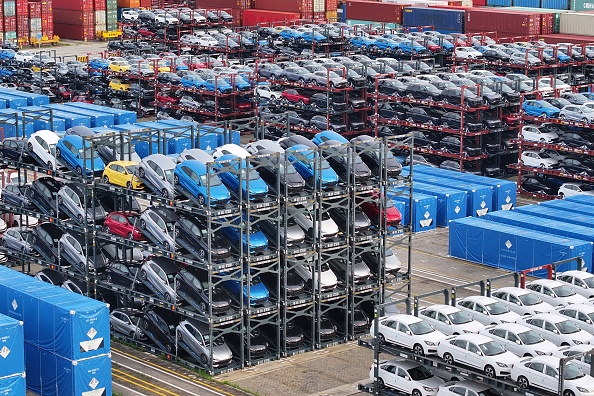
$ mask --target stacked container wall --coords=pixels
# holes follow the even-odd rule
[[[570,0],[570,9],[574,11],[590,11],[594,10],[594,1],[592,0]]]
[[[516,11],[508,11],[504,9],[478,8],[471,8],[466,10],[466,17],[465,26],[466,32],[474,33],[481,32],[497,32],[499,37],[514,36],[523,36],[536,35],[540,34],[541,26],[541,18],[539,14],[529,13],[523,13]]]
[[[542,0],[542,8],[549,9],[553,9],[568,10],[569,8],[569,1],[567,0]]]
[[[507,7],[512,6],[512,0],[487,0],[486,3],[486,5],[494,7]]]
[[[434,195],[437,199],[437,207],[436,226],[445,227],[449,226],[449,221],[454,219],[463,218],[467,216],[467,195],[465,191],[459,190],[452,188],[437,186],[414,181],[414,191],[428,195]]]
[[[140,4],[140,0],[118,0],[118,7],[125,8],[137,8],[141,6]]]
[[[513,0],[513,6],[524,7],[528,7],[539,8],[541,4],[541,0]]]
[[[115,109],[107,107],[90,104],[82,102],[71,102],[64,105],[65,109],[72,107],[86,109],[96,111],[94,112],[106,113],[114,115],[114,124],[117,125],[134,124],[137,120],[137,116],[135,112],[125,110]]]
[[[345,7],[346,19],[352,19],[382,22],[393,23],[401,25],[402,23],[403,9],[411,4],[407,4],[379,3],[368,1],[348,0]]]
[[[322,13],[326,11],[326,7],[325,0],[313,0],[313,12],[316,13],[322,12]]]
[[[23,40],[28,41],[29,37],[29,19],[26,15],[20,16],[22,15],[18,15],[17,18],[17,38]]]
[[[338,0],[326,0],[326,11],[329,12],[336,11],[338,8]]]
[[[117,6],[117,0],[106,0],[106,29],[109,31],[114,31],[118,30]]]
[[[594,224],[594,216],[590,215],[574,214],[568,216],[566,211],[538,205],[524,205],[514,209],[519,212],[554,220],[565,221],[574,224],[590,227]]]
[[[101,10],[105,10],[106,8],[106,0],[94,0],[94,5],[93,7],[95,11]]]
[[[42,16],[42,34],[46,36],[51,39],[53,38],[53,9],[52,0],[45,0],[41,2]]]
[[[21,375],[25,372],[24,349],[24,341],[23,322],[7,316],[0,314],[0,350],[5,352],[0,354],[0,378]],[[0,386],[0,394],[2,394],[2,389]]]
[[[151,0],[140,0],[140,6],[143,7],[150,7],[151,5]]]
[[[4,1],[3,3],[3,7],[4,15],[8,17],[16,16],[16,2],[14,1]]]
[[[584,13],[563,13],[560,18],[560,34],[566,34],[585,35],[590,36],[594,35],[594,14]],[[591,4],[594,6],[594,3]]]
[[[20,15],[24,15],[24,16],[28,15],[28,0],[16,0],[16,12],[17,16]]]
[[[67,9],[82,10],[86,11],[93,10],[93,0],[53,0],[53,7],[57,9]]]
[[[464,28],[465,12],[461,10],[445,9],[426,7],[408,7],[403,10],[403,16],[402,23],[404,27],[425,26],[433,26],[435,30],[451,33],[464,33]]]
[[[594,196],[587,195],[583,194],[572,196],[563,198],[570,202],[575,202],[588,205],[594,205]]]
[[[264,24],[270,22],[282,22],[294,20],[301,18],[299,13],[289,13],[273,11],[263,10],[249,9],[251,10],[242,10],[242,22],[243,26],[255,26],[259,24]]]

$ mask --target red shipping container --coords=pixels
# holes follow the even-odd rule
[[[94,40],[95,36],[95,26],[89,26],[91,27],[77,25],[63,24],[54,24],[53,33],[63,38],[87,41],[90,40]]]
[[[52,0],[46,0],[41,2],[42,15],[45,15],[52,14],[53,10]]]
[[[242,22],[243,26],[256,26],[260,24],[265,24],[273,22],[281,22],[285,24],[289,21],[299,19],[301,14],[297,13],[289,13],[265,10],[249,9],[251,10],[243,10],[242,15]]]
[[[402,16],[404,8],[410,6],[409,4],[400,4],[377,2],[352,0],[348,0],[346,4],[346,19],[355,19],[369,21],[393,23],[402,24]]]
[[[17,29],[17,20],[16,16],[12,16],[8,17],[5,17],[4,20],[4,31],[16,31]]]
[[[53,19],[55,24],[83,25],[94,25],[94,12],[84,12],[73,10],[54,9],[54,17]]]
[[[239,0],[237,1],[238,5],[237,9],[238,8],[242,10],[247,9],[251,9],[253,5],[253,4],[252,0]]]
[[[151,0],[140,0],[140,6],[146,8],[151,7]]]
[[[94,5],[93,0],[53,0],[53,8],[62,9],[79,10],[88,11],[92,11]]]
[[[304,14],[313,13],[313,0],[255,0],[255,8],[262,10],[269,10],[285,12],[298,12]]]
[[[19,39],[22,38],[29,38],[29,18],[26,16],[17,16],[17,36]]]
[[[216,8],[220,9],[225,8],[240,8],[241,0],[196,0],[196,8],[212,8],[212,9]]]
[[[28,7],[28,0],[16,0],[16,12],[17,16],[19,15],[24,16],[28,15],[29,10]]]
[[[326,11],[336,11],[338,7],[338,0],[326,0]]]
[[[41,18],[42,13],[41,12],[41,3],[39,3],[29,2],[29,18]]]
[[[540,34],[541,26],[541,18],[539,14],[511,11],[489,8],[471,8],[466,10],[465,30],[470,33],[491,32],[497,32],[500,37],[504,34],[521,36],[536,35]]]
[[[106,4],[106,0],[94,0],[94,9],[95,11],[100,10],[106,10],[107,5]]]
[[[482,6],[486,6],[487,4],[486,0],[472,0],[473,6],[476,7]]]

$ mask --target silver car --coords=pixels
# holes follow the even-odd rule
[[[559,118],[564,120],[579,121],[586,123],[590,123],[594,121],[594,109],[583,105],[572,105],[574,104],[563,107],[559,114]]]
[[[173,180],[173,173],[177,163],[172,159],[162,154],[153,154],[142,159],[139,166],[139,176],[148,187],[156,193],[166,198],[172,199],[175,198],[175,192]]]
[[[174,230],[178,217],[173,210],[162,207],[153,207],[145,210],[140,217],[140,229],[143,234],[152,241],[160,246],[165,250],[173,252],[175,249]]]
[[[325,70],[323,71],[317,71],[309,74],[309,78],[308,82],[316,85],[325,86],[329,85],[331,87],[342,88],[347,86],[348,81],[344,78],[338,75],[336,72],[332,71]]]
[[[140,272],[141,279],[154,293],[167,302],[174,303],[179,299],[175,290],[175,277],[179,269],[177,265],[175,265],[173,261],[167,258],[159,256],[153,256],[146,260],[142,266]]]
[[[37,254],[30,242],[31,238],[32,229],[28,227],[12,227],[5,232],[2,237],[3,242],[3,246],[7,249],[26,254],[30,255]]]
[[[214,162],[214,158],[210,154],[203,150],[199,149],[184,149],[177,159],[177,162],[180,163],[186,160],[196,160],[206,164]]]
[[[291,205],[287,207],[289,216],[294,218],[298,225],[306,231],[307,235],[311,238],[317,239],[318,230],[322,239],[334,237],[338,235],[339,229],[335,221],[331,218],[326,210],[322,210],[320,218],[317,218],[315,207],[313,205],[305,207],[298,207],[295,205]]]
[[[85,186],[77,183],[62,186],[58,192],[57,200],[60,209],[64,211],[80,224],[84,224],[85,217],[88,222],[101,222],[105,220],[106,212],[99,202],[99,201],[94,198],[90,191],[88,191],[85,197]]]
[[[59,245],[61,265],[64,265],[64,260],[78,270],[82,274],[86,274],[85,262],[89,272],[101,272],[106,268],[107,262],[105,258],[98,247],[94,247],[89,244],[85,243],[84,235],[75,231],[68,231],[63,234],[59,240]],[[85,247],[88,246],[88,251]]]
[[[119,308],[112,311],[110,315],[110,326],[113,330],[126,335],[133,339],[146,340],[146,335],[141,329],[140,325],[143,315],[141,311],[133,308]]]
[[[66,281],[66,277],[61,273],[55,270],[49,268],[45,268],[40,271],[36,273],[34,277],[42,281],[59,287]]]
[[[211,364],[215,367],[224,366],[232,360],[233,356],[229,347],[222,338],[216,339],[211,339],[210,334],[209,325],[205,323],[189,318],[180,322],[176,329],[178,341],[182,347],[189,349],[188,352],[197,357],[202,364],[207,365]]]

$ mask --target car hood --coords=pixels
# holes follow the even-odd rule
[[[367,278],[371,276],[370,270],[368,266],[363,262],[362,261],[358,261],[353,263],[353,274],[355,278]]]
[[[333,286],[337,284],[338,280],[336,276],[333,271],[329,270],[327,271],[322,271],[320,275],[320,282],[322,287],[329,286]],[[314,280],[315,282],[315,278],[314,276]]]
[[[212,351],[212,355],[213,361],[226,361],[231,359],[232,357],[232,353],[230,349],[226,343],[224,343],[220,345],[213,346]]]
[[[557,297],[555,298],[561,302],[559,303],[568,304],[588,304],[588,299],[585,297],[578,294],[576,294],[571,296],[565,297]]]
[[[268,246],[268,240],[265,235],[262,231],[258,230],[257,232],[253,232],[249,234],[249,240],[250,248],[257,248],[264,247]],[[247,234],[244,234],[243,237],[244,241],[247,242]]]
[[[250,300],[260,300],[267,299],[269,296],[269,292],[268,290],[264,284],[260,282],[260,283],[255,284],[250,286]],[[248,291],[247,285],[244,285],[243,290],[244,288],[244,296],[247,296],[247,289]]]
[[[297,225],[292,226],[287,227],[286,233],[285,234],[284,227],[279,227],[280,236],[281,235],[286,235],[288,241],[301,241],[305,239],[305,234],[302,228]]]
[[[437,376],[433,376],[433,377],[426,379],[418,381],[414,381],[424,387],[428,387],[436,390],[442,385],[446,382]]]
[[[211,185],[209,193],[212,200],[221,201],[228,201],[230,198],[230,194],[229,190],[223,185],[222,184],[212,187]]]
[[[324,235],[334,235],[338,233],[339,231],[337,224],[330,217],[329,219],[321,221],[321,233]],[[314,223],[314,227],[316,226]]]
[[[400,270],[402,266],[402,265],[400,261],[396,255],[392,255],[390,256],[386,256],[385,259],[385,270],[388,271],[393,271]]]
[[[369,219],[364,213],[360,212],[355,212],[354,217],[354,224],[356,229],[361,228],[366,228],[370,227],[371,223]]]
[[[289,188],[294,188],[303,187],[305,186],[305,182],[303,178],[299,173],[294,172],[292,173],[285,173],[284,181]]]

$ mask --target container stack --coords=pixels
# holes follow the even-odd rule
[[[15,41],[17,37],[17,28],[16,9],[16,5],[15,1],[4,1],[3,4],[4,28],[4,39],[7,40]]]
[[[314,0],[255,0],[255,8],[261,10],[267,10],[284,12],[299,13],[302,19],[311,19],[314,17]],[[319,2],[315,7],[320,7]]]
[[[103,7],[106,13],[106,18],[105,16],[106,24],[106,31],[118,31],[118,20],[117,16],[118,0],[95,0],[95,5],[97,11],[98,7]]]
[[[17,38],[20,42],[27,43],[29,42],[29,9],[27,0],[16,0],[17,29]]]
[[[54,22],[54,32],[61,37],[86,41],[95,39],[95,21],[93,9],[93,0],[53,0]]]
[[[52,0],[41,0],[42,30],[42,35],[48,37],[49,39],[53,39],[53,29],[54,24],[53,19],[53,11]]]
[[[0,314],[0,395],[22,396],[26,396],[25,371],[24,345],[23,322],[11,318]]]
[[[41,3],[29,2],[29,37],[34,38],[41,39],[42,35],[42,7]]]
[[[431,8],[427,7],[408,7],[403,10],[403,26],[406,27],[432,26],[434,30],[444,33],[464,33],[464,28],[465,14],[464,10],[452,9]]]
[[[51,396],[88,394],[107,395],[112,394],[109,316],[109,309],[106,304],[41,281],[5,267],[0,266],[0,299],[8,303],[0,305],[0,313],[23,322],[25,359],[27,370],[26,380],[27,388],[38,394]]]
[[[106,22],[107,14],[106,10],[107,6],[107,2],[104,0],[94,0],[94,4],[95,30],[96,32],[107,31],[107,24]]]

